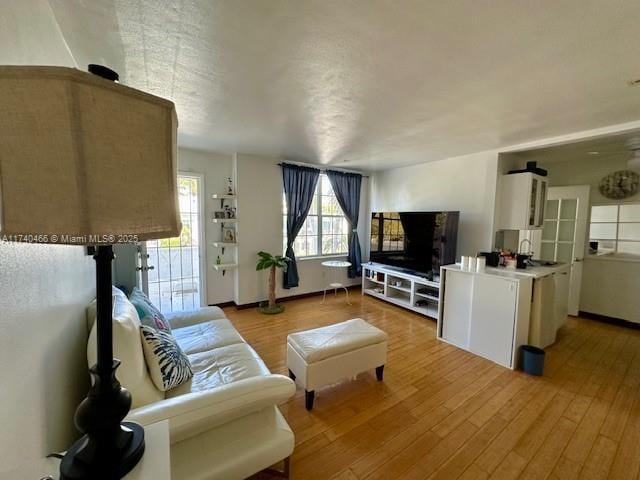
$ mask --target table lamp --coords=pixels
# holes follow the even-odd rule
[[[131,395],[116,379],[116,370],[120,362],[113,358],[111,271],[113,244],[179,236],[181,228],[178,210],[176,152],[177,119],[173,102],[118,84],[118,74],[105,67],[90,64],[89,73],[65,67],[0,66],[0,238],[7,241],[94,246],[96,269],[97,325],[97,363],[90,370],[93,386],[76,411],[75,424],[84,436],[71,446],[61,461],[61,479],[120,479],[137,464],[144,452],[144,430],[140,425],[123,421],[131,406]]]

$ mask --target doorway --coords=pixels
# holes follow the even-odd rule
[[[202,175],[186,174],[178,174],[179,211],[182,223],[182,230],[179,237],[142,242],[139,247],[138,261],[139,283],[154,305],[158,307],[162,313],[198,309],[203,303],[204,279],[202,275],[204,258],[203,245],[203,206],[204,200]]]
[[[569,285],[568,314],[574,316],[578,315],[582,280],[583,261],[586,249],[587,229],[589,209],[589,194],[590,188],[587,184],[579,186],[549,187],[545,208],[543,229],[532,232],[531,238],[534,250],[540,254],[535,256],[545,260],[571,264]]]

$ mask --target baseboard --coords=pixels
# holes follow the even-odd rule
[[[317,296],[325,294],[323,289],[318,291],[310,292],[279,298],[278,297],[277,302],[281,303],[289,301],[302,299]],[[222,308],[234,306],[239,310],[247,309],[252,308],[256,308],[263,302],[254,302],[243,304],[237,304],[232,301],[208,306],[216,306]],[[359,284],[353,284],[355,285],[346,286],[347,289],[352,290],[359,290],[362,286]]]
[[[631,329],[640,330],[640,324],[622,319],[607,316],[598,314],[581,311],[579,311],[579,317],[585,318],[602,322],[618,326],[626,327]]]
[[[207,306],[215,306],[220,308],[224,308],[234,306],[236,305],[235,302],[231,301],[227,301],[229,302],[224,302],[216,304],[210,304]]]

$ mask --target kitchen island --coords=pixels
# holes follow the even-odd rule
[[[549,266],[531,267],[524,270],[488,267],[482,272],[473,272],[461,270],[460,264],[442,266],[437,332],[438,338],[509,368],[514,369],[519,366],[520,346],[530,344],[543,348],[555,342],[556,331],[566,322],[568,293],[568,265],[560,264]]]

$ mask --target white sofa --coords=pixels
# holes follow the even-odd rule
[[[181,480],[230,479],[243,479],[284,459],[288,472],[288,458],[294,449],[294,434],[276,406],[295,394],[295,384],[286,376],[271,374],[259,356],[244,340],[218,307],[207,307],[196,311],[166,315],[176,339],[191,361],[194,375],[189,382],[167,392],[162,392],[156,389],[147,371],[139,333],[140,321],[135,308],[121,291],[113,288],[114,356],[123,362],[116,373],[120,383],[132,393],[133,406],[126,420],[138,422],[144,426],[167,419],[170,427],[172,478]],[[91,330],[87,348],[88,364],[93,365],[96,360],[95,335],[95,303],[88,308],[88,318]]]

